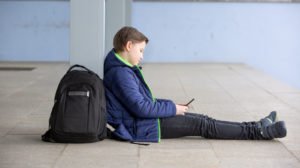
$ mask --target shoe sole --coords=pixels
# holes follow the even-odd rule
[[[277,134],[276,138],[282,138],[286,136],[287,135],[287,131],[286,126],[284,121],[279,121],[275,123],[275,126]]]

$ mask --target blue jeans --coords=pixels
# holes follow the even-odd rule
[[[160,118],[161,134],[161,139],[178,138],[188,136],[200,136],[205,138],[214,139],[233,139],[246,140],[253,139],[251,140],[263,139],[260,133],[260,129],[258,126],[257,122],[236,122],[222,121],[211,118],[205,115],[193,113],[185,113],[185,115],[178,115],[173,117],[165,118]]]

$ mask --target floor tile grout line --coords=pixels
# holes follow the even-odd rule
[[[219,156],[215,150],[215,149],[212,143],[210,142],[212,141],[208,141],[208,142],[214,153],[216,158],[217,158],[218,162],[219,165],[221,161],[221,157]]]
[[[213,81],[221,88],[222,88],[223,91],[234,100],[235,103],[239,105],[238,106],[242,108],[244,110],[249,113],[249,111],[242,106],[238,100],[236,100],[236,98],[225,88],[215,79],[210,75],[207,75],[207,77]],[[231,70],[230,67],[229,70]]]
[[[141,160],[140,153],[140,146],[138,144],[138,155],[137,168],[138,168],[142,167],[140,165],[140,160],[141,162],[140,158]]]
[[[31,113],[32,114],[34,112],[36,112],[37,108],[38,110],[41,105],[41,103],[40,105],[39,103],[38,107],[37,107],[33,110],[34,111],[30,113],[21,118],[17,123],[16,121],[16,124],[10,129],[5,133],[5,137],[7,135],[24,135],[22,134],[16,134],[12,133],[13,130],[17,128],[17,126],[23,122],[25,121],[23,120],[27,120]],[[27,135],[31,135],[29,134],[24,134]]]
[[[51,168],[55,168],[56,167],[59,160],[63,155],[63,154],[68,146],[70,144],[65,144],[63,149],[61,151],[57,157],[54,161],[53,166],[52,164]]]
[[[270,92],[258,84],[252,80],[244,76],[244,75],[240,73],[235,69],[229,65],[229,70],[230,70],[237,74],[241,77],[245,79],[246,80],[251,83],[258,88],[259,88],[275,98],[275,99],[284,104],[288,106],[297,111],[298,111],[298,109],[286,103],[282,100],[278,98],[278,97],[274,95]],[[234,100],[238,102],[238,104],[240,104],[226,89],[222,87],[222,88],[226,90],[226,92],[230,94],[231,97],[235,99]],[[248,112],[249,112],[246,108],[245,110]],[[216,82],[219,84],[217,81]]]
[[[297,111],[298,111],[297,108],[295,108],[286,103],[282,100],[277,97],[267,90],[259,85],[255,82],[249,79],[250,78],[245,78],[245,76],[236,71],[236,70],[229,65],[228,68],[230,70],[236,73],[237,74],[241,77],[245,79],[253,84],[257,87],[263,90],[274,97],[278,100],[284,104],[285,104],[293,108]],[[207,75],[207,77],[208,77],[212,80],[216,82],[226,93],[227,94],[236,102],[240,105],[240,103],[229,93],[227,89],[222,86],[218,81],[211,77],[211,75]],[[286,150],[299,162],[300,162],[299,158],[285,146],[285,144],[281,142],[280,144],[283,145]],[[247,112],[249,111],[243,107],[242,108]],[[182,87],[183,87],[181,81],[179,80]],[[216,155],[219,161],[220,161],[218,156]],[[214,149],[213,150],[215,153]]]
[[[275,95],[271,92],[266,89],[260,85],[258,84],[254,81],[249,78],[245,78],[245,76],[238,72],[238,71],[231,67],[231,70],[236,73],[240,76],[244,78],[246,80],[250,82],[256,86],[257,87],[261,89],[267,93],[275,98],[282,103],[288,106],[297,111],[299,111],[300,109],[297,108],[287,103]]]
[[[20,88],[19,88],[15,90],[11,93],[8,94],[7,97],[13,96],[12,95],[17,93],[32,85],[37,82],[40,78],[38,77],[36,78],[32,81],[30,81],[25,85]]]
[[[177,71],[176,74],[175,73],[177,79],[178,79],[180,85],[183,90],[183,91],[185,95],[185,96],[189,97],[188,93],[184,87],[184,86],[180,78],[180,76]],[[198,112],[199,110],[198,111],[197,107],[193,106],[191,107]]]
[[[300,164],[300,159],[291,151],[288,149],[286,145],[282,142],[279,143],[293,156]]]
[[[188,95],[181,80],[179,75],[178,74],[177,72],[176,75],[176,76],[183,91],[186,97],[187,96],[188,98]],[[196,108],[195,110],[197,110]]]
[[[56,167],[63,166],[62,163],[63,162],[64,162],[66,158],[65,159],[66,154],[69,154],[68,150],[74,147],[66,145],[65,145],[63,146],[59,146],[57,153],[57,156],[54,157],[48,165],[50,167]],[[209,146],[211,146],[216,157],[217,155],[217,160],[219,164],[219,165],[224,162],[223,158],[224,158],[221,153],[218,153],[218,145],[214,144],[214,141],[209,141]],[[145,166],[145,160],[147,156],[145,153],[146,152],[139,153],[140,152],[139,150],[143,150],[147,148],[139,147],[138,145],[138,154],[142,156],[142,161],[140,161],[140,156],[137,164],[135,162],[134,166],[135,164],[134,168],[137,165],[138,168],[141,167]],[[185,91],[190,91],[189,93],[193,93],[191,92],[188,87],[184,87],[183,85],[185,82],[184,78],[182,76],[179,80],[180,83],[185,95],[189,95],[188,94],[188,92]],[[287,149],[288,151],[293,153],[295,157],[298,154]],[[280,144],[287,148],[283,143]],[[298,165],[299,165],[297,161],[293,159],[297,164]],[[281,147],[280,149],[284,151],[283,147],[282,149]],[[226,89],[226,85],[222,85],[225,87]],[[24,121],[23,117],[22,119],[22,121]],[[69,153],[72,155],[73,155],[73,153]],[[179,70],[178,73],[177,75],[179,75]],[[227,90],[231,90],[229,89],[227,88]],[[26,119],[27,116],[24,117]],[[279,161],[279,163],[283,163],[281,162]],[[172,71],[175,72],[176,74],[176,71]],[[221,80],[220,83],[222,84]],[[27,115],[31,115],[31,112],[30,114]],[[180,88],[181,87],[177,88],[180,89]],[[151,147],[150,150],[152,150]],[[15,134],[18,135],[20,134]]]
[[[230,69],[239,75],[244,78],[248,81],[250,82],[259,88],[263,90],[274,97],[282,103],[288,106],[297,111],[299,110],[290,105],[286,103],[282,100],[280,99],[276,96],[271,93],[273,92],[270,92],[266,89],[262,87],[255,82],[248,78],[245,78],[244,75],[241,74],[233,68]],[[287,147],[283,142],[280,142],[281,145],[284,146],[285,149],[300,163],[300,159],[292,152]]]
[[[188,96],[186,91],[180,78],[179,74],[176,72],[175,73],[176,77],[178,80],[181,87],[182,88],[185,95],[186,96]]]

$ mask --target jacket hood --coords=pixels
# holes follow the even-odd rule
[[[140,66],[134,66],[129,64],[131,63],[126,62],[126,61],[119,57],[119,58],[117,57],[114,49],[112,49],[107,55],[104,62],[104,74],[110,70],[111,69],[115,67],[128,67],[134,70],[138,69],[136,68],[142,69],[142,67]]]
[[[113,48],[107,55],[104,62],[104,73],[108,72],[111,69],[115,67],[125,66],[129,66],[127,65],[120,60],[115,56],[115,52]]]

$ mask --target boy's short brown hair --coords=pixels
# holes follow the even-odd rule
[[[123,51],[128,41],[132,41],[134,43],[138,42],[142,42],[145,41],[146,43],[146,45],[149,41],[147,37],[142,33],[140,32],[135,28],[127,26],[126,26],[122,28],[115,34],[113,41],[113,44],[114,48],[117,52],[119,51]]]

